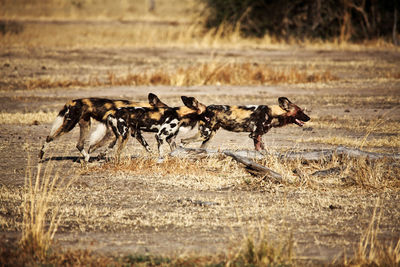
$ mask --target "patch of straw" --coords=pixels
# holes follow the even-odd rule
[[[21,249],[36,258],[41,259],[45,258],[53,240],[62,216],[60,209],[61,203],[53,202],[60,193],[68,189],[73,180],[72,178],[67,184],[60,176],[58,172],[54,170],[53,164],[47,164],[43,171],[42,164],[38,164],[35,175],[30,168],[27,169],[25,177],[23,208],[22,236],[20,242]]]

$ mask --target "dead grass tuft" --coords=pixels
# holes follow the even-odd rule
[[[361,187],[365,189],[374,189],[383,190],[400,188],[400,182],[398,178],[400,174],[400,168],[391,160],[386,159],[376,160],[372,161],[366,158],[355,158],[351,159],[346,159],[342,160],[342,166],[345,166],[341,179],[345,185],[353,185]]]
[[[272,242],[270,237],[269,239],[265,232],[266,231],[262,231],[258,238],[247,237],[241,250],[234,256],[228,260],[233,266],[291,266],[293,259],[293,243],[291,235],[286,239],[282,238],[280,242]]]
[[[47,164],[42,174],[42,164],[38,164],[36,174],[33,174],[31,169],[27,169],[25,178],[23,210],[22,236],[19,244],[21,249],[26,253],[34,258],[45,259],[61,219],[60,208],[61,203],[53,202],[58,194],[68,188],[73,179],[68,183],[65,184],[52,164]]]
[[[381,213],[377,214],[377,208],[379,204],[379,200],[378,198],[369,226],[362,235],[358,246],[354,254],[354,257],[348,260],[344,257],[344,265],[347,266],[399,266],[400,262],[400,238],[396,245],[390,244],[390,245],[379,242],[377,237],[379,232],[379,226],[381,219]]]
[[[34,258],[29,254],[22,250],[16,247],[5,245],[1,251],[0,249],[0,262],[5,265],[1,266],[105,266],[122,266],[121,260],[112,258],[112,257],[95,254],[87,250],[73,250],[68,251],[54,250],[50,253],[46,255],[46,257],[42,259],[38,259]]]
[[[400,136],[390,136],[381,138],[377,138],[369,137],[368,139],[362,138],[361,139],[344,136],[328,136],[326,137],[319,137],[306,139],[302,139],[301,142],[309,142],[327,144],[336,146],[341,145],[341,146],[356,147],[360,147],[361,142],[362,140],[363,147],[368,147],[383,148],[381,147],[390,148],[394,148],[396,149],[400,147]]]
[[[0,124],[26,124],[37,125],[41,123],[51,123],[54,119],[57,116],[58,112],[48,112],[38,111],[40,112],[26,113],[14,113],[0,112]]]
[[[397,191],[400,187],[400,181],[398,178],[400,175],[400,166],[392,159],[385,158],[373,160],[363,157],[352,158],[344,156],[333,155],[331,159],[323,159],[316,161],[305,161],[300,158],[295,160],[286,160],[273,156],[269,156],[257,162],[281,174],[283,178],[282,183],[286,186],[301,187],[306,186],[318,190],[326,187],[328,183],[330,187],[339,188],[361,188],[365,190],[376,190],[381,191],[392,190]],[[264,191],[270,189],[273,182],[267,175],[263,177],[255,177],[244,179],[240,186],[242,189],[256,191]]]
[[[108,162],[99,166],[90,167],[84,171],[89,173],[95,171],[129,172],[138,175],[159,175],[163,176],[168,175],[174,175],[178,176],[180,175],[195,174],[204,176],[211,175],[215,175],[218,171],[222,171],[227,166],[223,166],[225,162],[220,158],[216,158],[190,159],[171,157],[166,158],[163,163],[157,163],[158,157],[140,157],[127,160],[122,160],[118,163],[113,161]],[[227,167],[232,170],[237,168]]]

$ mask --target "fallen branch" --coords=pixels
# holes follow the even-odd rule
[[[400,154],[379,153],[363,151],[359,149],[355,148],[349,148],[340,146],[335,149],[328,149],[317,151],[311,151],[289,152],[283,154],[281,153],[273,153],[273,155],[282,159],[301,159],[306,161],[310,161],[329,160],[335,155],[340,156],[346,156],[352,158],[365,157],[371,160],[374,160],[382,158],[400,159]]]
[[[282,175],[264,166],[253,161],[255,159],[262,159],[269,156],[277,157],[283,160],[295,160],[300,159],[306,161],[320,161],[322,160],[327,161],[331,160],[334,155],[344,157],[356,158],[360,157],[364,157],[370,160],[376,160],[382,158],[400,159],[400,154],[379,153],[362,151],[362,150],[354,148],[348,148],[340,146],[335,149],[328,149],[317,151],[305,151],[281,153],[276,152],[274,153],[267,153],[263,154],[257,151],[241,150],[237,151],[227,150],[213,150],[197,148],[191,148],[179,147],[175,150],[171,152],[170,156],[181,157],[190,157],[201,158],[214,155],[223,155],[231,157],[238,162],[244,165],[247,171],[253,175],[271,178],[280,182],[282,181]],[[325,176],[334,173],[340,172],[340,169],[336,168],[331,168],[331,169],[313,172],[312,176]]]
[[[329,161],[333,155],[341,156],[356,157],[365,157],[371,160],[374,160],[382,158],[400,159],[400,154],[398,153],[388,154],[390,153],[380,153],[363,151],[359,149],[355,148],[349,148],[340,146],[335,149],[325,149],[314,151],[297,151],[299,152],[292,151],[284,153],[275,152],[271,153],[266,152],[262,153],[254,150],[240,150],[236,151],[228,150],[216,150],[196,148],[191,148],[179,147],[175,150],[171,152],[170,156],[181,157],[189,157],[193,156],[197,157],[202,156],[210,156],[214,155],[219,154],[233,153],[240,156],[255,159],[262,159],[268,156],[272,156],[277,157],[281,159],[287,159],[292,160],[299,159],[307,161],[314,161],[325,160]]]
[[[246,166],[246,170],[252,174],[257,176],[261,176],[264,175],[279,181],[281,182],[282,180],[282,176],[278,173],[260,164],[256,163],[250,159],[246,157],[241,156],[235,153],[228,151],[224,151],[223,153],[228,156],[232,157],[235,160],[245,165]]]
[[[180,147],[170,153],[171,156],[188,157],[201,157],[221,154],[232,157],[236,161],[245,165],[247,171],[252,174],[258,176],[264,176],[272,178],[279,181],[282,181],[282,176],[278,173],[264,166],[257,163],[249,158],[261,159],[266,156],[257,151],[252,151],[242,150],[238,151],[224,150],[223,151],[203,149],[199,148],[190,148]]]

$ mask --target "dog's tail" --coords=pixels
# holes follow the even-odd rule
[[[80,120],[81,112],[82,107],[79,104],[78,106],[76,101],[70,101],[65,104],[63,108],[59,111],[58,115],[54,121],[51,128],[49,135],[48,135],[44,144],[39,154],[39,158],[42,159],[48,144],[58,137],[72,130]]]
[[[73,101],[69,101],[71,102],[66,103],[63,108],[59,112],[57,117],[53,123],[49,136],[54,138],[62,134],[67,133],[73,129],[79,121],[81,116],[82,111],[80,105],[78,105]]]

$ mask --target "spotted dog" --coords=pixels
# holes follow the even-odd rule
[[[39,154],[39,158],[42,159],[47,148],[52,141],[70,131],[78,124],[80,128],[80,135],[76,147],[84,157],[87,162],[90,157],[90,149],[87,153],[84,149],[84,141],[89,135],[91,124],[91,119],[101,122],[90,138],[91,147],[97,148],[105,144],[108,140],[110,130],[106,127],[106,120],[108,115],[114,113],[117,108],[124,107],[168,107],[155,95],[151,93],[148,96],[149,102],[136,102],[125,100],[113,100],[102,98],[85,98],[68,101],[60,111],[52,126],[50,133],[47,137],[45,142],[42,147]]]
[[[118,144],[116,152],[117,159],[119,159],[121,151],[125,146],[130,134],[134,137],[144,146],[146,150],[150,152],[150,147],[143,138],[141,133],[142,131],[151,132],[157,132],[156,137],[160,159],[162,160],[163,151],[162,148],[164,143],[168,143],[172,151],[176,146],[175,139],[181,127],[189,127],[193,128],[201,117],[201,114],[205,112],[206,106],[198,102],[195,98],[183,96],[181,98],[185,106],[179,107],[124,107],[117,109],[116,114],[110,114],[107,120],[117,139]]]
[[[203,119],[199,121],[199,131],[197,135],[187,139],[183,139],[182,143],[186,144],[191,142],[202,141],[201,148],[206,148],[211,138],[215,135],[216,131],[220,128],[235,132],[250,132],[249,136],[254,142],[255,149],[259,151],[265,148],[261,137],[273,127],[281,127],[290,124],[294,124],[301,126],[311,119],[306,115],[302,109],[293,103],[287,97],[280,97],[278,100],[279,105],[268,106],[264,105],[240,106],[216,105],[207,106],[206,112],[203,113]]]

